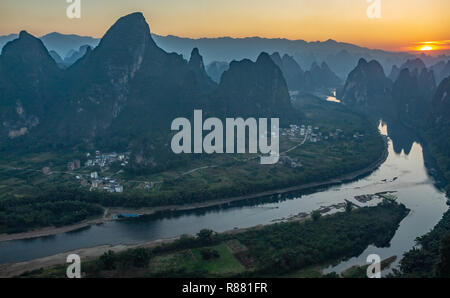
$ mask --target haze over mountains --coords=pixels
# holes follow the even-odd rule
[[[400,66],[408,59],[414,59],[414,55],[408,53],[390,52],[365,48],[351,44],[328,40],[324,42],[307,42],[303,40],[271,39],[255,37],[247,38],[207,38],[195,39],[172,36],[161,36],[153,34],[153,38],[159,47],[168,52],[175,52],[183,55],[184,59],[189,59],[192,49],[197,47],[204,57],[205,66],[215,62],[225,62],[229,63],[234,60],[249,59],[255,61],[261,52],[273,53],[278,52],[282,57],[285,53],[293,57],[302,69],[309,70],[313,63],[320,65],[324,62],[343,81],[361,57],[370,60],[375,59],[382,65],[385,70],[389,70],[395,65]],[[78,51],[80,47],[89,45],[93,48],[98,45],[100,39],[75,35],[66,35],[54,32],[40,37],[44,44],[49,50],[57,53],[63,60],[74,51]],[[448,56],[436,57],[421,55],[421,59],[429,66],[443,60],[449,60]],[[18,37],[16,33],[5,36],[0,36],[0,49],[8,42]]]
[[[310,91],[321,88],[331,88],[340,86],[342,83],[338,76],[331,70],[325,62],[322,62],[320,66],[314,61],[308,71],[304,71],[292,56],[285,54],[281,57],[279,53],[275,52],[270,56],[275,63],[282,71],[290,90],[303,91]]]
[[[365,48],[351,44],[339,42],[333,40],[309,42],[302,40],[272,39],[255,37],[243,38],[204,38],[198,39],[182,38],[174,36],[160,36],[154,35],[155,41],[163,48],[168,51],[174,51],[186,56],[193,47],[198,47],[204,55],[206,64],[216,61],[221,61],[228,62],[247,58],[253,60],[263,51],[270,53],[278,52],[281,55],[287,54],[294,57],[301,68],[308,70],[315,61],[319,65],[324,62],[340,77],[344,79],[361,57],[368,59],[377,59],[385,68],[389,69],[395,64],[401,64],[408,58],[412,58],[413,54],[390,52]]]

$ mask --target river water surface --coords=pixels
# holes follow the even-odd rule
[[[309,213],[322,207],[342,203],[347,199],[359,205],[364,205],[354,199],[355,196],[390,191],[395,191],[399,201],[412,211],[401,223],[388,248],[378,248],[370,246],[360,256],[353,258],[334,267],[326,268],[326,272],[343,270],[356,264],[364,264],[368,255],[374,253],[379,254],[382,259],[393,256],[398,256],[395,266],[403,254],[414,246],[414,239],[430,231],[438,222],[447,208],[445,195],[432,174],[435,169],[425,167],[423,148],[410,132],[401,127],[387,124],[380,121],[380,132],[389,137],[389,154],[387,160],[376,170],[367,176],[356,181],[335,186],[273,198],[245,201],[207,209],[162,214],[131,221],[114,221],[80,230],[57,235],[26,240],[0,242],[0,263],[24,261],[82,248],[108,244],[135,244],[160,239],[169,238],[185,234],[195,234],[205,227],[218,232],[272,223],[302,213]],[[365,204],[370,205],[381,202],[377,199]]]

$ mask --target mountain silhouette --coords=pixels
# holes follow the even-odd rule
[[[450,125],[450,76],[442,81],[437,88],[432,101],[431,121],[432,125],[437,126]]]
[[[391,94],[392,83],[385,75],[383,68],[378,61],[374,60],[367,62],[365,59],[361,58],[356,67],[348,76],[344,88],[341,92],[340,97],[345,104],[356,105],[371,106],[378,105],[385,101]]]
[[[255,63],[248,59],[232,62],[228,70],[223,73],[222,78],[216,94],[217,103],[223,115],[230,116],[246,116],[257,117],[261,116],[266,117],[270,116],[274,117],[289,114],[291,110],[290,98],[287,85],[281,71],[268,54],[263,52],[259,56]]]
[[[194,109],[204,109],[204,114],[218,117],[235,116],[269,117],[292,113],[287,86],[280,70],[265,52],[254,62],[248,60],[231,63],[218,86],[207,74],[200,51],[194,47],[189,62],[177,53],[168,53],[159,47],[153,39],[148,25],[142,13],[133,13],[119,19],[107,32],[95,48],[86,47],[86,54],[66,69],[60,69],[45,47],[42,41],[26,33],[21,33],[18,39],[6,44],[0,59],[0,83],[2,87],[2,104],[8,107],[2,110],[1,121],[8,124],[2,127],[0,138],[10,140],[7,145],[30,143],[36,149],[83,147],[88,148],[100,147],[115,150],[130,150],[150,155],[142,159],[144,165],[156,165],[158,158],[168,158],[168,148],[164,146],[170,134],[170,122],[177,117],[191,117]],[[156,152],[161,152],[156,158]]]
[[[306,71],[306,72],[301,68],[293,57],[286,54],[281,57],[277,51],[270,56],[277,66],[281,69],[290,90],[293,91],[313,91],[320,88],[331,88],[339,86],[341,84],[341,80],[337,76],[328,66],[325,62],[322,62],[320,66],[315,62],[312,63],[310,70]]]
[[[293,57],[285,54],[282,59],[278,52],[274,52],[270,57],[274,62],[281,70],[288,86],[290,90],[299,90],[303,88],[304,72],[302,69],[294,59]]]
[[[23,30],[16,39],[7,43],[4,48],[0,57],[0,84],[1,88],[0,115],[0,119],[3,125],[0,126],[0,139],[8,137],[13,138],[24,135],[32,128],[38,125],[42,120],[55,97],[55,90],[60,75],[60,71],[56,63],[50,55],[40,39],[35,38]]]
[[[426,66],[424,62],[419,58],[414,58],[416,59],[409,59],[398,68],[396,65],[394,65],[389,76],[390,79],[394,82],[397,80],[398,76],[402,70],[407,69],[409,69],[412,73],[412,71],[416,71],[420,73]]]

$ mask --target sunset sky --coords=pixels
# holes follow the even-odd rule
[[[450,8],[450,0],[381,0],[382,19],[369,19],[365,13],[369,5],[368,0],[126,0],[82,0],[82,18],[77,20],[68,19],[66,15],[67,0],[0,0],[0,36],[25,30],[37,36],[52,32],[70,33],[101,37],[117,18],[131,12],[142,11],[150,24],[151,32],[162,35],[175,35],[185,37],[217,37],[222,36],[241,37],[256,36],[274,38],[302,39],[310,41],[333,39],[369,47],[396,51],[450,49],[450,19],[448,15]]]

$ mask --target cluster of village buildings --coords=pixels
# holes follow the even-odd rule
[[[281,135],[288,136],[290,140],[304,143],[307,142],[315,143],[322,140],[326,140],[343,136],[343,130],[337,129],[332,132],[322,133],[318,126],[314,127],[310,125],[290,125],[289,128],[281,129]],[[89,187],[91,191],[97,190],[115,193],[123,193],[123,186],[117,180],[107,176],[101,177],[97,171],[93,171],[88,174],[77,174],[76,178],[81,181],[81,186]],[[101,168],[107,167],[113,163],[119,162],[122,167],[128,166],[130,152],[122,153],[103,153],[97,150],[93,156],[89,153],[86,154],[87,159],[84,165],[86,169],[97,166]],[[296,159],[292,158],[285,154],[280,155],[280,162],[291,167],[302,167],[301,163]],[[77,159],[67,163],[67,170],[72,172],[81,168],[81,161]],[[153,188],[153,182],[146,182],[140,185],[144,189],[149,190]],[[46,175],[52,174],[50,167],[44,167],[41,172]],[[358,132],[353,134],[353,138],[358,138],[365,136]]]
[[[89,187],[91,191],[95,190],[119,193],[123,193],[123,186],[116,180],[110,177],[105,176],[101,177],[97,171],[93,171],[87,174],[77,173],[76,179],[80,181],[82,186]],[[86,169],[97,166],[101,168],[107,167],[113,163],[120,162],[121,167],[125,167],[129,161],[129,152],[123,153],[103,153],[97,150],[92,157],[90,153],[86,153],[87,161],[83,164]],[[67,163],[67,170],[70,172],[81,169],[81,161],[77,159]],[[47,175],[51,173],[50,168],[45,166],[42,170],[42,172]]]
[[[120,165],[124,167],[128,164],[129,160],[129,153],[103,153],[97,150],[93,158],[89,159],[84,163],[86,168],[97,166],[101,168],[106,167],[116,162],[120,162]],[[101,177],[97,171],[95,171],[90,173],[90,175],[88,178],[88,185],[90,184],[90,191],[97,190],[104,191],[114,193],[123,193],[123,186],[116,180],[110,177]],[[90,158],[92,154],[86,153],[87,157]]]
[[[117,179],[113,178],[115,174],[109,177],[100,175],[108,169],[108,167],[114,163],[120,163],[121,168],[129,165],[130,152],[120,153],[103,153],[100,151],[96,151],[95,154],[86,153],[86,160],[83,167],[81,161],[77,159],[67,162],[67,171],[62,172],[53,170],[48,166],[42,168],[41,171],[44,175],[50,175],[53,173],[61,173],[74,175],[82,186],[90,189],[90,191],[103,191],[113,193],[123,193],[124,188]],[[143,181],[140,185],[141,188],[145,190],[149,190],[153,189],[154,185],[162,182],[157,182]],[[119,170],[116,174],[120,173],[123,170]]]
[[[343,130],[337,128],[335,131],[324,133],[320,131],[319,127],[314,127],[310,125],[290,125],[290,127],[282,130],[282,136],[288,136],[290,140],[296,141],[303,140],[314,143],[319,142],[322,140],[325,140],[342,137],[343,135]],[[364,134],[357,132],[353,134],[353,138],[357,139],[358,138],[364,137]]]
[[[282,130],[281,134],[284,136],[288,136],[291,140],[298,141],[299,139],[309,141],[314,143],[319,141],[322,136],[322,132],[319,132],[319,127],[314,127],[314,129],[311,125],[305,126],[307,125],[290,125],[290,127]]]
[[[121,166],[125,166],[128,164],[129,156],[129,152],[125,153],[117,154],[119,153],[101,153],[98,149],[95,153],[95,155],[92,159],[88,159],[85,164],[85,167],[99,166],[102,168],[107,166],[113,163],[118,161],[121,162]],[[91,157],[90,153],[87,153],[87,158]]]
[[[123,186],[119,184],[116,180],[109,177],[103,177],[99,176],[98,172],[92,172],[90,175],[89,179],[90,183],[90,189],[91,191],[96,190],[104,191],[112,193],[122,193],[123,191]]]

